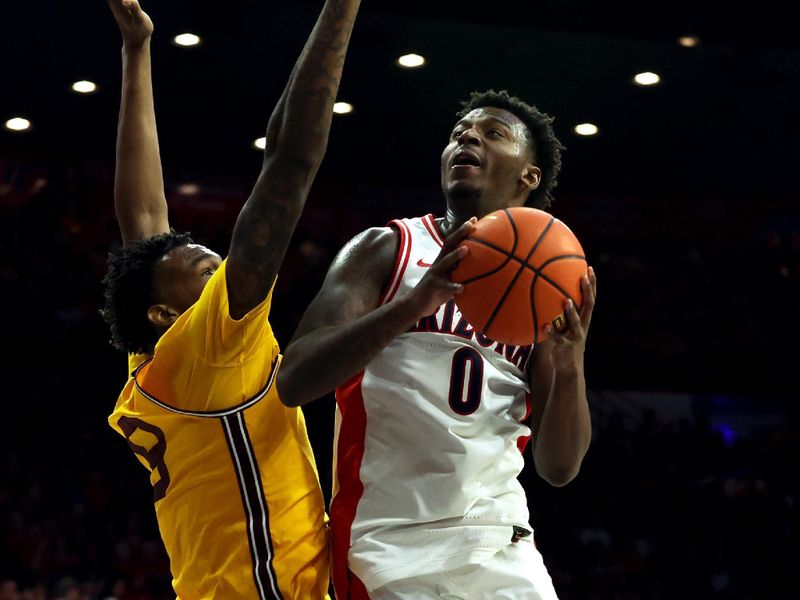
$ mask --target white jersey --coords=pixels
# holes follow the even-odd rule
[[[360,598],[354,589],[374,590],[395,580],[440,570],[445,565],[482,562],[512,542],[513,526],[530,529],[526,496],[517,478],[524,465],[522,452],[532,432],[523,422],[531,412],[526,369],[531,347],[516,347],[494,342],[474,330],[451,300],[410,330],[394,339],[359,375],[337,389],[337,413],[334,496],[331,506],[335,583],[338,598]],[[441,251],[443,240],[432,215],[391,222],[401,236],[394,272],[380,302],[385,303],[414,289]]]

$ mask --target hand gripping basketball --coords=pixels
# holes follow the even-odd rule
[[[552,363],[554,368],[559,371],[576,367],[581,364],[596,298],[597,286],[597,279],[593,268],[589,266],[587,274],[581,278],[581,286],[583,302],[579,312],[576,308],[574,302],[567,299],[564,303],[564,310],[567,326],[558,330],[551,324],[546,324],[545,331],[550,339],[554,342],[551,354]]]
[[[459,261],[468,254],[469,249],[461,244],[467,237],[473,233],[477,219],[474,217],[463,224],[446,238],[439,254],[425,275],[410,294],[409,299],[413,304],[417,318],[421,318],[435,313],[439,307],[455,295],[463,292],[463,284],[451,282],[451,274],[458,265]]]

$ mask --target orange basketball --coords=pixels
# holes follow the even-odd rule
[[[583,301],[580,281],[587,271],[587,261],[579,241],[565,224],[544,211],[525,207],[516,207],[493,212],[479,221],[474,232],[463,243],[470,251],[453,272],[451,279],[464,284],[464,292],[455,296],[456,303],[464,316],[479,331],[494,341],[520,346],[547,340],[544,326],[549,323],[561,331],[566,325],[563,309],[565,300],[571,298],[579,311]]]

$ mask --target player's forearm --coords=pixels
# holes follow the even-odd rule
[[[294,68],[279,104],[270,121],[267,136],[266,160],[274,153],[281,153],[295,163],[308,165],[311,176],[323,159],[327,145],[333,113],[333,105],[337,97],[347,50],[361,0],[327,0],[312,32]]]
[[[117,136],[115,184],[115,209],[124,241],[133,241],[138,238],[168,231],[167,211],[155,118],[149,43],[143,45],[133,50],[124,46],[122,53],[123,69],[122,94]]]
[[[346,324],[326,327],[311,332],[292,342],[286,350],[277,382],[279,394],[285,405],[292,406],[301,406],[318,398],[333,390],[363,370],[394,338],[410,329],[418,319],[413,306],[403,299],[398,299]]]
[[[534,461],[538,473],[551,484],[557,486],[564,485],[576,477],[591,440],[591,419],[586,394],[586,386],[582,366],[575,366],[577,368],[554,373],[550,395],[537,432],[535,433]]]
[[[328,0],[290,77],[289,82],[272,115],[267,131],[267,146],[260,176],[235,225],[229,255],[229,275],[230,313],[235,319],[243,316],[263,299],[272,285],[306,201],[309,190],[325,152],[331,123],[333,105],[338,89],[347,49],[360,0]]]

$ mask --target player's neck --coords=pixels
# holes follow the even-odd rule
[[[479,198],[476,198],[474,202],[459,202],[457,206],[453,202],[448,202],[445,216],[439,221],[439,225],[441,232],[445,237],[454,231],[473,216],[479,219],[501,208],[517,205],[513,203],[501,203],[500,207],[493,203],[489,206]]]
[[[437,221],[441,233],[444,238],[448,236],[474,215],[468,214],[469,210],[458,210],[451,206],[448,205],[445,216]]]

